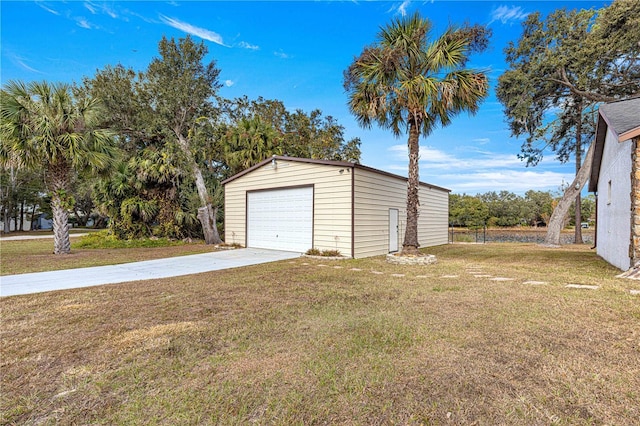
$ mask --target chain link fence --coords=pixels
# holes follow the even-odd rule
[[[546,228],[497,229],[493,228],[490,229],[485,226],[476,228],[466,228],[451,226],[449,228],[449,243],[474,243],[503,242],[534,243],[539,244],[544,243],[546,235]],[[568,229],[561,233],[561,244],[573,244],[575,240],[574,230]],[[588,244],[593,244],[594,240],[595,228],[582,229],[582,235],[583,243]]]

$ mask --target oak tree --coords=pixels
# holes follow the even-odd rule
[[[531,165],[536,165],[549,150],[555,153],[561,162],[567,162],[573,155],[576,165],[576,176],[552,214],[545,243],[559,245],[560,231],[566,214],[575,198],[575,223],[581,223],[580,192],[588,177],[591,165],[592,149],[584,150],[590,145],[595,133],[595,114],[599,103],[637,96],[640,90],[640,45],[637,30],[640,26],[640,2],[619,0],[602,10],[558,10],[543,19],[539,13],[530,14],[523,24],[523,34],[517,43],[511,42],[505,50],[508,69],[499,79],[497,95],[503,105],[512,135],[525,137],[519,157]],[[581,228],[576,226],[575,243],[582,243]]]

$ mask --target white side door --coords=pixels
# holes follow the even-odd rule
[[[399,223],[398,221],[399,209],[389,209],[389,252],[393,253],[398,251],[399,246],[398,242],[399,238],[399,232],[398,227]]]

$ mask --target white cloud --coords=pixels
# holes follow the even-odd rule
[[[411,0],[404,0],[402,3],[398,4],[396,3],[391,6],[388,11],[390,13],[396,13],[401,15],[402,16],[406,16],[407,12],[407,8],[411,5]]]
[[[26,63],[24,58],[15,54],[12,52],[6,52],[7,56],[10,60],[10,61],[27,71],[42,74],[42,72],[30,66]]]
[[[475,173],[457,174],[450,174],[440,175],[439,178],[444,181],[449,183],[448,186],[456,193],[468,193],[473,194],[505,190],[523,195],[527,190],[556,191],[562,184],[572,177],[570,175],[551,171],[517,170],[500,170],[491,172],[488,171]]]
[[[226,87],[230,87],[234,85],[236,83],[232,80],[228,80],[230,79],[226,80],[225,81],[224,83]]]
[[[460,158],[440,150],[427,146],[421,146],[419,152],[420,162],[432,169],[439,169],[474,170],[481,166],[485,168],[510,167],[522,166],[522,161],[518,159],[516,155],[504,154],[498,154],[490,152],[483,152],[473,151],[475,157],[471,158]],[[406,145],[394,145],[388,149],[393,153],[393,158],[402,161],[408,159],[408,151]]]
[[[402,16],[406,16],[407,12],[407,8],[410,4],[410,0],[406,0],[398,7],[398,11]]]
[[[17,64],[23,68],[28,71],[42,74],[42,72],[33,68],[29,66],[23,61],[16,58],[15,61]]]
[[[95,29],[99,27],[89,22],[86,18],[82,17],[75,17],[76,24],[81,27],[87,29]]]
[[[60,13],[59,12],[45,5],[44,3],[40,2],[36,2],[37,5],[46,11],[55,15],[58,15],[59,17]]]
[[[97,4],[90,1],[84,2],[84,7],[91,12],[91,14],[95,15],[99,13],[103,13],[109,16],[114,19],[118,17],[115,11],[110,8],[105,3],[101,4]]]
[[[89,2],[85,2],[83,6],[93,14],[95,15],[97,13],[95,7]]]
[[[178,29],[187,33],[215,43],[226,47],[221,36],[213,31],[195,26],[185,22],[172,18],[160,14],[160,18],[163,23],[172,27]]]
[[[257,45],[253,45],[243,41],[239,43],[239,46],[246,49],[254,50],[258,50],[261,48]]]
[[[490,138],[474,138],[476,139],[472,139],[472,141],[482,145],[486,144],[490,142]]]
[[[121,13],[124,15],[131,16],[140,19],[145,22],[148,23],[157,24],[158,22],[152,18],[150,18],[141,14],[135,12],[129,9],[121,9]],[[127,17],[122,20],[128,21]]]
[[[283,59],[287,59],[291,56],[285,53],[281,50],[278,51],[275,51],[274,54],[276,56]]]
[[[109,16],[114,19],[118,18],[118,16],[116,13],[116,12],[109,8],[105,5],[103,5],[102,10],[103,12]]]
[[[259,46],[250,44],[244,41],[240,41],[242,42],[238,43],[238,47],[239,47],[252,50],[259,50]]]
[[[448,188],[457,193],[467,192],[471,194],[505,190],[522,194],[530,189],[556,191],[562,183],[572,179],[571,173],[540,168],[526,168],[524,163],[515,155],[507,154],[500,154],[487,151],[467,150],[467,156],[461,157],[427,146],[420,146],[420,177],[421,181],[430,183]],[[389,160],[393,163],[385,169],[407,176],[407,145],[393,145],[388,149],[390,153]]]
[[[491,15],[491,19],[489,23],[490,24],[496,21],[499,21],[504,24],[511,23],[515,21],[521,21],[525,19],[529,14],[528,12],[524,12],[520,6],[510,6],[502,5],[492,10]]]

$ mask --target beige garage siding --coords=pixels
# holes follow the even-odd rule
[[[313,246],[321,250],[338,249],[343,255],[351,256],[351,168],[322,164],[316,164],[278,159],[275,169],[270,162],[225,184],[225,242],[230,244],[235,243],[246,245],[246,191],[273,189],[281,189],[294,186],[314,185],[314,209]]]
[[[432,187],[425,185],[421,185],[419,193],[420,206],[419,207],[419,242],[422,247],[429,247],[448,243],[449,192],[440,188]]]
[[[399,210],[398,233],[398,247],[401,248],[406,226],[406,196],[407,186],[405,179],[375,172],[366,169],[356,168],[354,183],[354,218],[355,226],[354,233],[355,245],[354,256],[358,258],[386,254],[389,250],[389,209],[393,208]],[[419,195],[421,205],[419,210],[418,237],[421,247],[433,246],[447,243],[448,212],[448,191],[442,189],[421,185]]]

